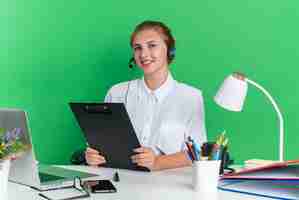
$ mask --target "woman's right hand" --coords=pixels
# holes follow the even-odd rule
[[[105,158],[101,155],[100,154],[98,151],[89,147],[87,147],[85,153],[85,158],[88,165],[92,166],[96,166],[106,163],[106,162]]]

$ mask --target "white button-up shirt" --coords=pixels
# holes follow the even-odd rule
[[[206,141],[206,133],[204,113],[204,106],[201,91],[185,84],[175,81],[169,72],[166,82],[157,89],[153,91],[148,88],[143,78],[117,84],[112,87],[108,92],[105,99],[105,102],[119,102],[124,103],[140,143],[143,146],[152,148],[156,154],[171,154],[184,150],[184,142],[188,136],[191,136],[194,140],[200,144]]]

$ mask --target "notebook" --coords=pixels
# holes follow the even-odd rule
[[[218,188],[221,190],[240,193],[258,196],[278,199],[289,200],[298,200],[299,198],[299,180],[222,180],[220,183]]]
[[[288,161],[272,163],[260,166],[252,167],[243,169],[238,171],[238,172],[226,174],[221,177],[223,179],[242,179],[269,180],[299,180],[299,160],[290,160]]]

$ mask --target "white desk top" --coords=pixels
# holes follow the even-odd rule
[[[160,200],[158,199],[164,200],[168,199],[175,200],[216,200],[269,200],[269,198],[265,198],[230,192],[227,192],[219,190],[217,196],[212,198],[203,196],[199,193],[192,190],[191,183],[191,167],[161,171],[148,173],[149,172],[140,172],[125,170],[117,170],[120,178],[120,182],[113,182],[118,191],[117,193],[103,194],[91,194],[90,200],[125,200],[129,199],[140,200],[153,200],[151,199]],[[29,200],[44,199],[38,196],[38,192],[28,187],[9,182],[9,200]],[[100,174],[101,178],[109,178],[110,180],[115,169],[103,168],[95,168],[84,166],[69,166],[66,168],[75,169],[87,172]]]

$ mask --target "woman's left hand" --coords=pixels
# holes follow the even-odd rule
[[[141,166],[146,167],[151,170],[154,170],[155,168],[155,166],[156,156],[154,152],[151,148],[145,147],[141,147],[139,148],[134,149],[134,152],[138,154],[136,154],[131,157],[133,163],[137,163],[137,165]]]

